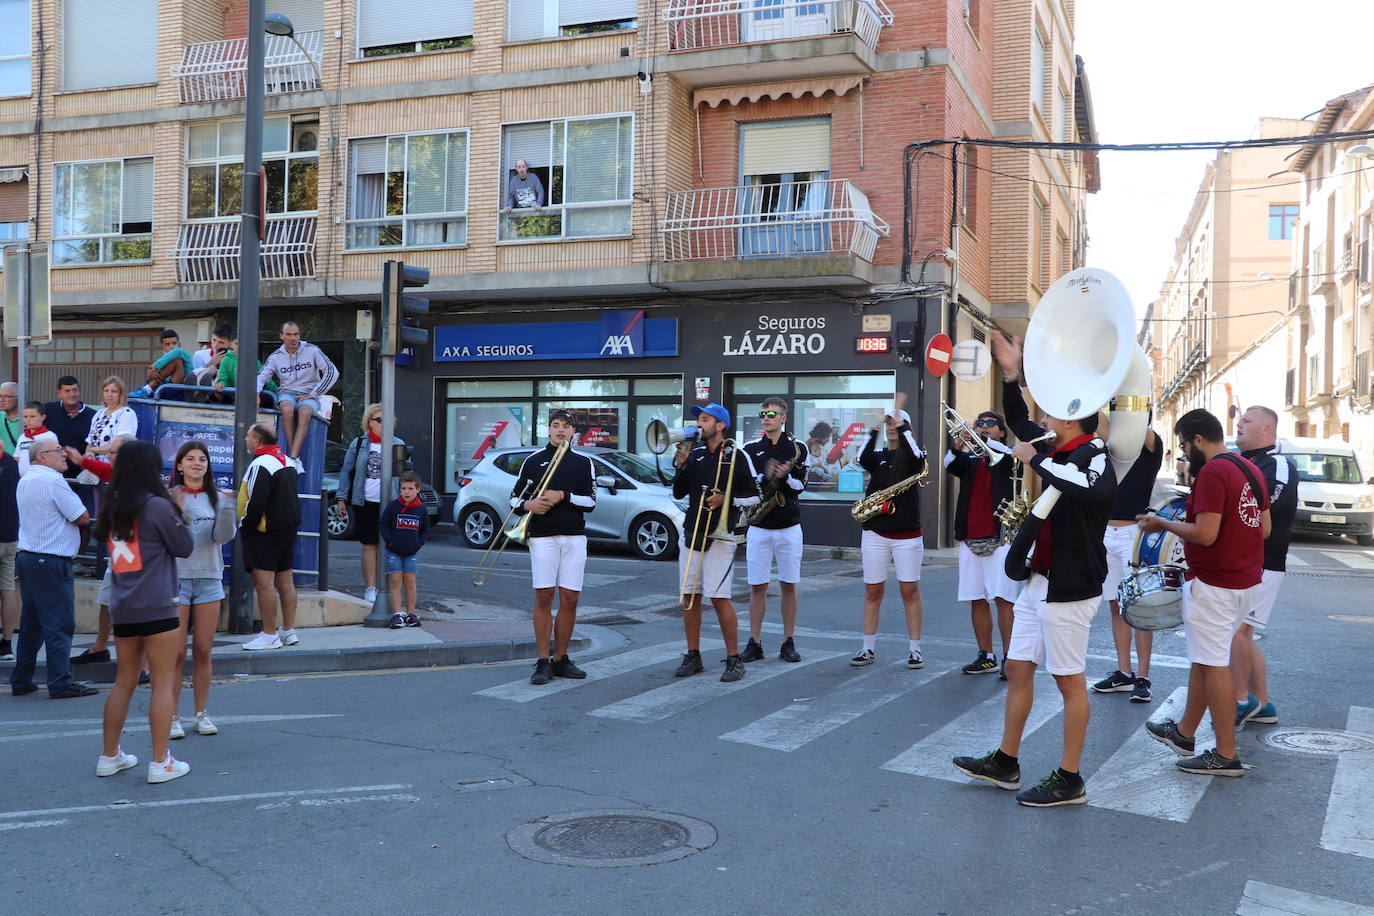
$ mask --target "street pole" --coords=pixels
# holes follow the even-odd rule
[[[16,402],[21,412],[27,403],[28,389],[29,355],[31,324],[32,292],[32,279],[30,245],[26,242],[21,255],[18,259],[20,302],[18,326],[17,369],[17,398]]]
[[[265,0],[249,0],[247,23],[247,55],[245,77],[245,113],[242,210],[240,240],[240,281],[237,306],[237,329],[239,341],[235,398],[234,427],[235,481],[242,481],[252,457],[246,454],[246,434],[257,418],[256,376],[259,333],[260,244],[263,228],[261,170],[265,83]],[[235,539],[231,576],[231,598],[228,628],[230,633],[250,633],[253,629],[253,590],[251,578],[243,564],[241,539]]]
[[[381,394],[380,400],[382,423],[380,457],[380,488],[381,508],[385,508],[392,497],[393,452],[395,389],[395,356],[387,354],[387,348],[382,346],[379,367]],[[389,604],[389,593],[385,565],[385,542],[378,544],[376,568],[377,593],[371,611],[363,621],[365,627],[388,627],[393,611]],[[378,322],[384,336],[386,331],[383,325],[386,315],[397,316],[395,303],[402,291],[397,261],[388,261],[384,263],[383,296]],[[412,607],[410,613],[417,613]]]

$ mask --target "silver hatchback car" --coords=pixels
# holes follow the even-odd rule
[[[674,499],[670,487],[663,484],[654,465],[633,453],[594,447],[580,447],[576,450],[592,460],[597,489],[597,506],[585,519],[588,538],[628,544],[643,559],[669,559],[676,555],[684,520],[684,504]],[[537,448],[525,447],[487,451],[476,465],[462,475],[454,517],[465,542],[471,547],[485,550],[491,543],[502,520],[509,514],[510,496],[522,464]]]

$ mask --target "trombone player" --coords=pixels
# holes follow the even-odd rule
[[[548,444],[524,460],[512,492],[511,507],[517,515],[530,515],[527,532],[534,593],[533,623],[535,642],[541,653],[529,682],[534,685],[548,684],[553,677],[581,679],[587,676],[567,655],[583,581],[587,552],[584,516],[595,508],[595,490],[591,460],[571,449],[575,426],[572,415],[558,409],[550,414]],[[552,610],[555,589],[558,593],[559,608],[555,622]],[[548,654],[552,634],[553,652]]]
[[[724,436],[731,421],[730,412],[720,404],[691,407],[701,433],[696,445],[684,440],[678,444],[672,463],[677,470],[673,485],[675,499],[690,498],[679,557],[687,650],[674,674],[684,678],[704,670],[700,649],[700,637],[703,595],[712,601],[728,654],[720,681],[739,681],[745,674],[744,662],[738,652],[737,617],[732,600],[732,568],[737,542],[737,533],[744,524],[742,509],[760,502],[754,467],[747,453]]]

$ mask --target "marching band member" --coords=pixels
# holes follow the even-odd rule
[[[1187,568],[1182,597],[1182,615],[1190,668],[1186,707],[1181,721],[1146,722],[1147,733],[1185,758],[1175,762],[1186,773],[1240,777],[1245,773],[1236,748],[1233,686],[1229,669],[1232,642],[1236,632],[1259,596],[1264,556],[1264,540],[1271,532],[1268,493],[1260,483],[1258,468],[1226,449],[1220,420],[1208,411],[1196,408],[1180,417],[1174,427],[1194,480],[1184,521],[1170,521],[1155,515],[1141,515],[1138,528],[1145,533],[1167,530],[1184,539]],[[1196,731],[1206,710],[1210,710],[1217,746],[1194,757]]]
[[[961,773],[1011,791],[1020,788],[1019,750],[1024,727],[1033,705],[1035,667],[1044,664],[1063,696],[1064,736],[1060,765],[1035,787],[1016,794],[1020,805],[1043,807],[1086,803],[1086,787],[1079,771],[1090,711],[1084,674],[1091,621],[1100,602],[1107,561],[1102,541],[1117,481],[1103,441],[1095,435],[1100,415],[1095,413],[1076,421],[1045,417],[1044,425],[1056,434],[1052,452],[1042,455],[1026,440],[1016,446],[1012,455],[1063,494],[1040,529],[1030,561],[1031,574],[1015,604],[1012,638],[1005,669],[1008,680],[1003,733],[999,748],[981,757],[956,757],[952,763]],[[1011,426],[1023,440],[1038,438],[1045,429],[1030,421],[1026,405],[1017,385],[1020,347],[999,333],[994,336],[994,354],[1004,374],[1003,400]]]
[[[1285,574],[1287,553],[1298,499],[1297,472],[1290,459],[1279,453],[1276,444],[1277,413],[1264,406],[1253,406],[1242,415],[1237,426],[1236,445],[1242,456],[1257,466],[1263,475],[1270,500],[1272,530],[1264,543],[1264,557],[1261,582],[1256,600],[1237,631],[1232,644],[1231,671],[1237,699],[1237,728],[1247,721],[1268,724],[1277,724],[1277,713],[1268,695],[1266,659],[1254,637],[1254,631],[1265,629]]]
[[[1130,572],[1138,531],[1135,520],[1150,508],[1154,484],[1162,464],[1162,445],[1154,430],[1148,427],[1139,457],[1118,485],[1104,538],[1107,560],[1107,577],[1103,584],[1103,592],[1110,602],[1113,638],[1119,667],[1106,677],[1092,685],[1092,690],[1099,693],[1130,692],[1132,702],[1148,703],[1151,699],[1149,672],[1154,632],[1147,630],[1134,630],[1121,615],[1117,594],[1120,583]],[[1133,632],[1138,665],[1132,669],[1130,658]],[[1099,431],[1104,440],[1109,436],[1106,422]]]
[[[1010,642],[1014,601],[1019,593],[1019,584],[1006,576],[1004,567],[1009,545],[1001,542],[999,522],[995,514],[996,507],[1012,497],[1013,460],[1008,457],[991,464],[987,456],[974,456],[967,451],[968,442],[953,438],[944,458],[945,471],[960,481],[953,536],[958,542],[959,569],[958,600],[971,602],[972,625],[979,652],[978,657],[961,669],[964,674],[973,675],[998,671],[997,657],[993,650],[993,622],[990,603],[995,603],[1003,653],[1003,665]],[[988,440],[1005,441],[1007,423],[999,413],[984,410],[975,420],[974,430]]]
[[[683,678],[704,670],[700,652],[701,606],[703,594],[712,601],[726,647],[725,669],[719,680],[727,682],[739,681],[745,674],[744,662],[738,653],[737,618],[732,599],[732,567],[737,543],[733,536],[743,526],[742,509],[760,502],[755,471],[746,451],[723,446],[731,419],[728,409],[713,402],[704,407],[691,407],[701,431],[698,444],[688,450],[689,440],[678,443],[673,462],[678,471],[672,484],[676,499],[690,498],[679,555],[683,597],[688,600],[683,616],[687,650],[674,675]],[[724,507],[730,539],[712,538],[728,489],[732,504]]]
[[[909,639],[908,668],[917,670],[925,666],[920,644],[923,616],[923,606],[919,583],[923,556],[923,534],[921,525],[918,486],[912,486],[890,499],[878,514],[862,523],[861,554],[865,591],[863,605],[863,641],[861,649],[849,662],[856,667],[872,664],[875,659],[876,633],[889,569],[894,566],[905,611]],[[897,405],[885,415],[881,431],[885,437],[885,448],[877,448],[880,430],[873,427],[858,460],[860,465],[869,475],[866,497],[924,471],[927,463],[926,455],[917,444],[912,433],[910,415]]]
[[[783,429],[789,416],[786,401],[780,397],[768,397],[762,402],[759,414],[765,435],[742,446],[754,468],[759,471],[758,482],[766,495],[772,488],[784,502],[772,507],[763,518],[751,522],[746,541],[747,574],[751,592],[749,610],[751,636],[741,656],[745,663],[762,659],[761,630],[766,611],[766,591],[776,561],[781,595],[781,611],[784,638],[778,656],[788,663],[802,660],[795,647],[793,636],[798,607],[797,593],[803,548],[799,496],[804,487],[809,464],[808,448]]]
[[[534,685],[548,684],[553,677],[580,679],[587,676],[566,654],[575,623],[576,611],[583,584],[587,552],[584,517],[595,508],[595,489],[591,460],[570,448],[575,426],[571,414],[558,409],[550,414],[548,444],[524,460],[511,495],[511,507],[519,516],[529,513],[528,540],[534,595],[533,623],[536,647],[541,651],[529,682]],[[521,497],[539,485],[560,444],[570,443],[543,492],[526,499]],[[555,622],[552,610],[555,589],[558,593],[559,607]],[[548,655],[551,635],[553,644],[552,656]]]

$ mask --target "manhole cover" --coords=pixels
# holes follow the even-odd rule
[[[1274,729],[1264,734],[1261,739],[1265,744],[1278,749],[1323,756],[1330,756],[1343,753],[1374,750],[1374,736],[1334,729],[1310,729]]]
[[[703,821],[665,812],[634,810],[597,810],[551,815],[520,826],[506,834],[510,848],[523,857],[552,864],[592,867],[620,867],[655,864],[676,860],[710,847],[717,839],[715,828]]]

